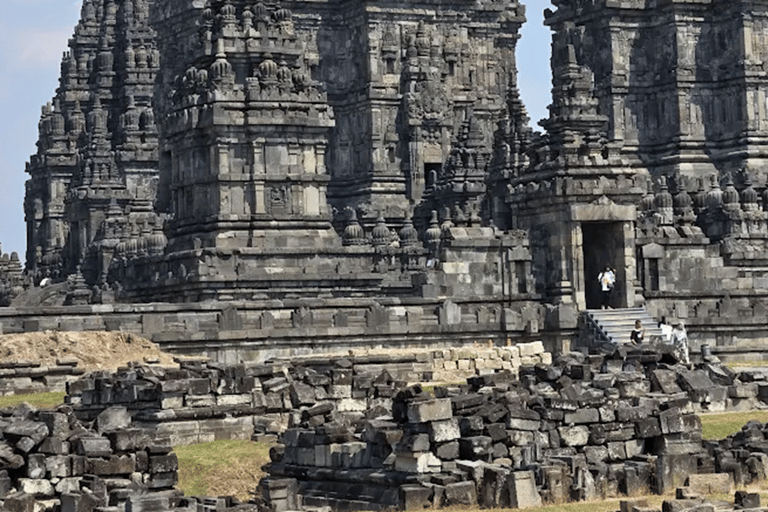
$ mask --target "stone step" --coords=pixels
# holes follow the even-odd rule
[[[658,326],[658,322],[643,308],[623,308],[625,309],[587,310],[586,313],[590,315],[597,325],[599,325],[607,335],[609,339],[615,343],[621,343],[628,342],[636,320],[640,320],[646,331],[645,335],[647,340],[654,336],[662,336],[662,331]]]

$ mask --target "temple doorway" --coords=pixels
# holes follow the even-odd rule
[[[584,268],[584,290],[587,309],[600,309],[602,301],[602,295],[598,277],[606,265],[610,265],[616,272],[617,281],[611,299],[611,308],[626,307],[625,300],[626,275],[624,257],[624,249],[623,228],[621,222],[586,222],[581,225]]]

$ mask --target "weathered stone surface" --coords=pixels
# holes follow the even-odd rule
[[[416,402],[409,404],[407,413],[409,421],[413,423],[422,423],[446,420],[450,420],[453,416],[450,399],[436,399],[422,402]]]
[[[540,507],[542,503],[541,497],[538,492],[533,472],[529,471],[512,472],[509,477],[509,483],[510,503],[511,507],[523,509],[523,508]]]

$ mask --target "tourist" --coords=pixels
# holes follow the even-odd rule
[[[605,268],[598,276],[598,282],[600,283],[602,295],[602,300],[601,309],[610,309],[610,302],[611,296],[616,280],[615,271],[607,264]]]
[[[659,321],[658,326],[661,331],[664,342],[668,343],[671,341],[672,333],[673,329],[671,325],[667,324],[666,317],[662,316],[661,320]]]
[[[635,323],[634,329],[631,331],[630,340],[633,345],[640,345],[643,341],[645,333],[645,329],[642,325],[641,320],[637,319]]]
[[[673,326],[672,337],[672,344],[674,345],[678,360],[684,364],[689,364],[689,355],[687,334],[682,322],[678,322]]]

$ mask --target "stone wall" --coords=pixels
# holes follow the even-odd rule
[[[0,307],[0,329],[4,334],[49,330],[76,331],[117,331],[130,332],[152,340],[164,350],[177,354],[209,357],[220,362],[263,361],[273,358],[321,352],[331,353],[353,349],[385,347],[396,348],[452,347],[491,340],[497,345],[505,345],[508,338],[517,343],[543,339],[549,352],[556,346],[554,334],[545,332],[545,308],[534,303],[523,302],[514,310],[503,304],[495,304],[423,299],[400,300],[336,299],[310,300],[286,300],[279,301],[223,302],[133,305],[124,304],[16,309]]]
[[[77,368],[77,360],[62,359],[57,361],[55,365],[45,367],[38,362],[18,362],[0,363],[0,395],[11,395],[65,391],[67,383],[79,378],[86,372],[81,368]]]

